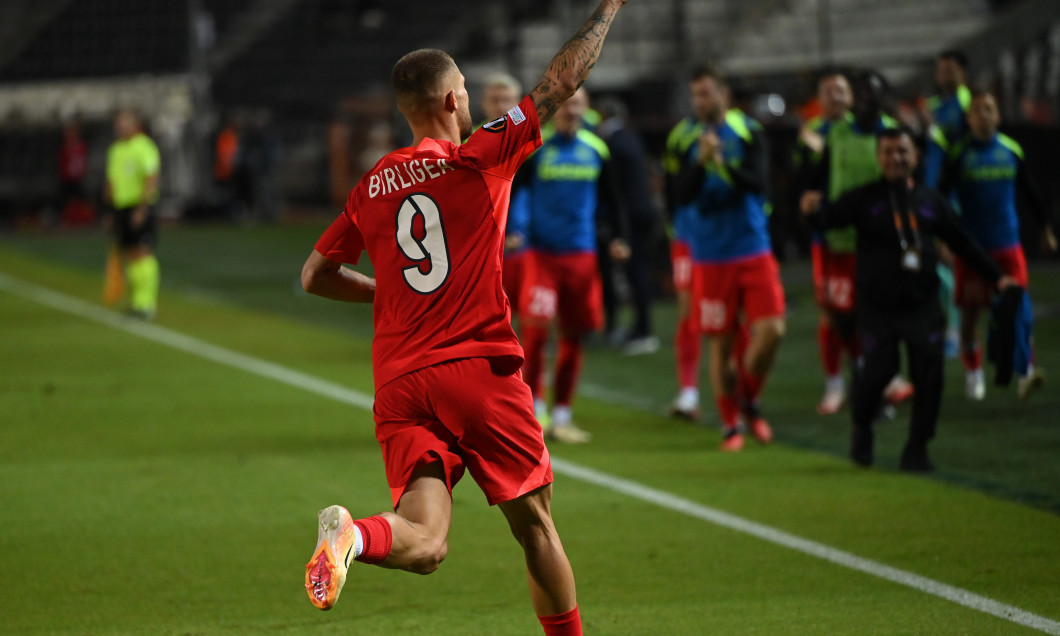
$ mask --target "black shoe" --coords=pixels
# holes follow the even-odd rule
[[[934,471],[934,467],[928,456],[925,444],[915,444],[909,441],[903,450],[900,463],[900,469],[908,472],[929,473]]]
[[[853,462],[859,466],[864,467],[871,467],[874,461],[873,454],[873,444],[874,446],[873,432],[871,428],[854,428],[852,433],[851,442],[850,457]]]

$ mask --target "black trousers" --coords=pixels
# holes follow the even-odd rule
[[[620,267],[620,274],[625,276],[629,284],[630,296],[634,319],[634,323],[629,334],[633,339],[652,335],[651,311],[653,298],[652,279],[653,254],[658,224],[654,218],[634,218],[631,222],[629,245],[631,252],[629,260]],[[610,333],[616,329],[615,318],[618,308],[618,299],[614,282],[615,267],[607,245],[600,243],[598,247],[598,259],[601,275],[606,332]]]
[[[909,438],[910,444],[925,444],[934,437],[942,398],[944,375],[944,348],[946,320],[941,308],[936,301],[910,310],[883,312],[860,308],[858,312],[858,328],[861,350],[861,356],[855,369],[852,402],[854,427],[870,435],[871,427],[882,405],[882,394],[887,384],[900,371],[900,345],[905,344],[910,378],[915,389],[913,399]]]

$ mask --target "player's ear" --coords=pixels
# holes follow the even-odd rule
[[[457,112],[459,108],[455,90],[451,90],[445,95],[444,102],[444,106],[447,111],[452,112]]]

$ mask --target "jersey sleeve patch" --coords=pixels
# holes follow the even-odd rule
[[[507,112],[507,116],[510,117],[514,125],[518,126],[526,120],[526,117],[520,107],[517,105]]]

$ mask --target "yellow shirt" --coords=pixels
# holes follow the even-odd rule
[[[137,206],[144,202],[144,191],[147,180],[160,172],[160,158],[158,148],[150,138],[141,132],[128,139],[115,141],[108,149],[106,174],[111,190],[113,206],[118,210]],[[158,197],[157,190],[152,193],[148,203],[154,203]]]

